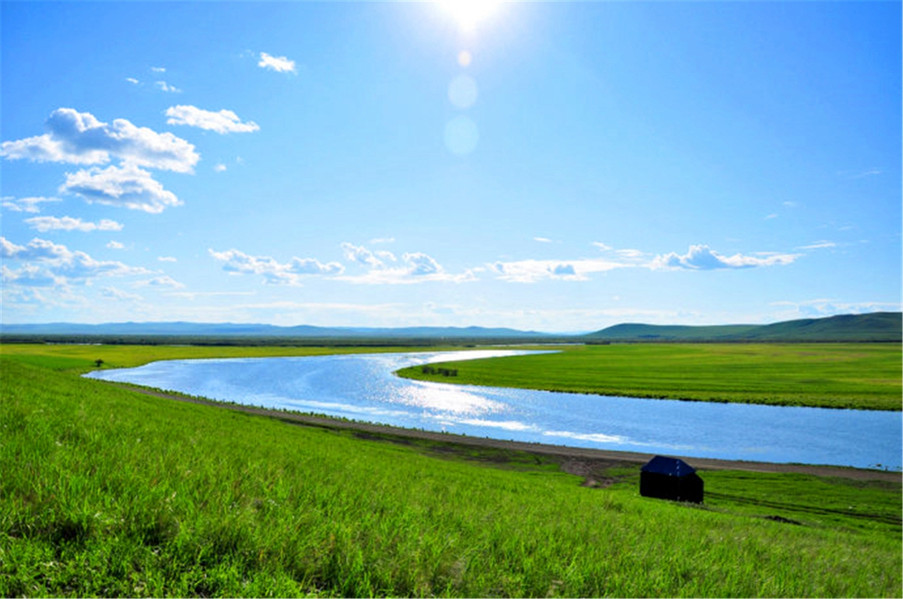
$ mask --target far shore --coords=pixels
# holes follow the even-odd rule
[[[121,388],[160,398],[205,405],[274,418],[291,424],[357,431],[365,434],[389,436],[401,439],[419,439],[458,445],[519,451],[561,459],[563,470],[576,474],[605,467],[645,463],[656,454],[651,454],[554,445],[475,437],[451,433],[444,433],[346,420],[321,416],[227,403],[201,398],[165,392],[132,384],[105,382]],[[726,460],[680,456],[672,456],[682,458],[694,467],[701,470],[734,470],[776,473],[799,473],[825,477],[838,477],[856,480],[878,480],[900,482],[903,477],[902,472],[847,467]]]

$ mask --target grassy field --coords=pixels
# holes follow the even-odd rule
[[[608,395],[825,407],[888,410],[901,410],[901,345],[876,344],[623,344],[592,346],[562,346],[559,353],[488,359],[432,365],[458,369],[456,378],[425,374],[417,366],[398,372],[405,377],[454,383],[527,388]]]
[[[427,348],[395,347],[315,347],[253,346],[186,346],[136,345],[48,344],[24,344],[0,344],[0,353],[21,362],[30,362],[54,369],[81,373],[96,369],[95,360],[103,360],[103,368],[129,368],[160,360],[217,358],[307,356],[355,353],[373,353],[411,351],[440,351],[444,349],[462,349],[438,346]]]
[[[563,473],[555,460],[531,454],[387,437],[364,439],[352,432],[301,426],[217,408],[151,397],[76,376],[98,358],[116,366],[169,357],[224,355],[222,349],[154,348],[36,346],[2,349],[0,439],[0,594],[36,596],[299,596],[899,596],[901,592],[901,488],[899,482],[859,481],[798,475],[719,471],[702,472],[708,494],[705,506],[690,506],[638,497],[636,466],[620,466],[594,476],[611,484],[601,489],[582,486],[583,478]]]

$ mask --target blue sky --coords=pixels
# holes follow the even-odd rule
[[[749,323],[901,308],[901,11],[900,2],[565,2],[479,3],[486,14],[474,15],[470,3],[315,2],[2,2],[2,322],[224,321],[339,326],[503,326],[554,332],[588,331],[623,322],[691,324]]]

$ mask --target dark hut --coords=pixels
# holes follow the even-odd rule
[[[680,459],[661,456],[656,456],[641,468],[640,491],[641,496],[660,498],[669,500],[702,503],[704,494],[704,482],[696,473],[695,469]]]

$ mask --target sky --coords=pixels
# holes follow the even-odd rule
[[[492,326],[551,332],[591,332],[617,323],[698,324],[757,323],[901,308],[901,4],[897,2],[20,2],[2,1],[0,140],[2,323],[179,321],[338,326]]]

